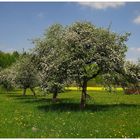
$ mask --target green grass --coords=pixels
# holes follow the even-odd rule
[[[29,91],[27,96],[23,97],[20,90],[7,93],[1,91],[0,96],[0,138],[61,138],[70,138],[68,137],[75,138],[111,138],[136,138],[140,137],[140,95],[123,95],[120,90],[118,93],[108,93],[104,91],[89,91],[89,93],[93,99],[88,101],[86,107],[82,112],[79,108],[80,96],[80,92],[76,91],[70,91],[59,95],[60,99],[58,103],[51,103],[51,95],[48,95],[45,97],[39,94],[36,98],[31,95]]]

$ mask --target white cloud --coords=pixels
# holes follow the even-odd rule
[[[108,8],[117,8],[125,5],[125,2],[79,2],[80,5],[89,7],[93,9],[103,10],[102,9],[104,10]]]
[[[140,47],[130,47],[129,49],[128,47],[127,55],[127,59],[131,61],[135,62],[139,59],[137,58],[140,58]]]
[[[137,52],[140,52],[140,48],[132,47],[131,48],[130,46],[129,51]]]
[[[140,24],[140,15],[136,17],[133,21],[135,24]]]
[[[140,48],[139,48],[136,50],[140,52]]]
[[[8,47],[4,45],[0,45],[0,51],[8,52],[12,52],[16,50],[12,47]]]
[[[37,17],[41,19],[45,17],[45,14],[42,12],[41,12],[37,14]]]
[[[137,61],[137,59],[135,58],[128,58],[125,60],[130,61],[134,63],[138,62]]]

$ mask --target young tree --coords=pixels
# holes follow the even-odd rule
[[[63,44],[62,40],[64,28],[59,24],[54,24],[46,31],[43,38],[34,40],[33,42],[36,46],[36,47],[33,52],[33,56],[32,59],[37,67],[41,78],[41,84],[42,88],[46,91],[46,90],[52,93],[53,93],[53,101],[56,101],[57,96],[59,92],[61,92],[63,88],[67,78],[66,69],[63,68],[67,65],[66,64],[64,60],[65,59],[64,54],[62,50],[63,48]]]
[[[25,55],[19,59],[16,63],[14,63],[11,69],[12,80],[15,85],[23,89],[23,95],[27,94],[26,93],[26,89],[29,88],[30,88],[30,89],[35,97],[35,92],[33,88],[37,86],[38,86],[39,80],[38,72],[37,72],[36,68],[32,62],[30,56],[31,55]]]

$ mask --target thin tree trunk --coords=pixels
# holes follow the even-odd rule
[[[84,80],[82,88],[81,100],[80,107],[81,109],[85,108],[86,103],[86,99],[87,85],[87,80]]]
[[[52,101],[55,102],[57,101],[57,97],[58,93],[56,92],[54,92],[53,95]]]
[[[53,93],[52,102],[56,102],[57,100],[58,91],[58,87],[56,86],[54,86],[54,92]]]
[[[23,96],[27,95],[26,94],[26,88],[23,88]]]
[[[136,90],[137,94],[140,94],[139,86],[138,85],[134,86],[136,87]]]
[[[35,97],[36,95],[34,89],[30,87],[30,89],[32,92]]]

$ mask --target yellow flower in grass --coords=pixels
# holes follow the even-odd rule
[[[103,87],[87,87],[87,90],[90,91],[96,90],[97,91],[104,91],[106,89]],[[81,90],[81,88],[77,87],[65,87],[66,90]],[[122,91],[124,89],[120,88],[115,88],[119,91]]]

